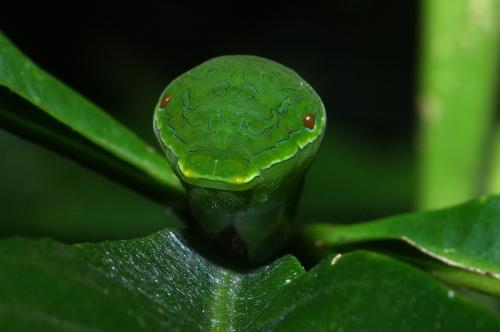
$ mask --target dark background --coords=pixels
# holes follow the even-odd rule
[[[417,1],[385,1],[351,0],[347,1],[304,2],[300,4],[241,2],[220,4],[209,1],[199,2],[124,1],[114,4],[106,2],[49,6],[46,2],[37,5],[22,3],[11,5],[0,12],[0,29],[36,63],[96,103],[156,147],[151,125],[154,105],[161,91],[173,78],[208,58],[225,54],[255,54],[273,59],[294,69],[310,83],[323,98],[328,114],[328,132],[320,155],[313,166],[300,213],[301,217],[338,222],[349,222],[411,210],[414,192],[415,87],[418,68],[418,30],[419,10]],[[48,235],[71,241],[134,236],[163,226],[161,217],[143,217],[153,208],[141,198],[91,173],[47,151],[0,132],[0,147],[6,156],[0,167],[1,183],[10,192],[0,203],[9,217],[0,234]],[[133,218],[141,219],[140,226],[121,226],[138,223]]]

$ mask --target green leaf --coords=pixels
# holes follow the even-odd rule
[[[401,215],[364,223],[350,225],[314,224],[308,225],[303,231],[302,235],[306,241],[320,247],[330,247],[374,240],[395,239],[402,240],[426,254],[431,256],[447,264],[492,277],[500,280],[500,195],[480,198],[458,206],[440,210]]]
[[[419,206],[425,209],[443,207],[463,202],[475,196],[478,192],[484,171],[482,163],[486,160],[484,153],[488,140],[488,130],[494,117],[496,90],[495,85],[498,75],[499,42],[500,0],[486,0],[479,3],[469,0],[455,0],[452,4],[446,1],[424,0],[422,4],[421,64],[419,100],[420,127],[419,148],[420,155],[419,170]]]
[[[172,195],[180,196],[183,191],[180,183],[173,173],[165,159],[133,133],[95,105],[37,66],[23,54],[0,31],[0,87],[0,123],[1,127],[28,138],[39,144],[48,146],[116,178],[125,178],[124,183],[141,183],[146,194],[160,190],[156,187],[161,187]]]
[[[50,240],[4,239],[0,243],[0,330],[10,331],[69,330],[89,330],[112,331],[124,330],[143,331],[175,330],[184,331],[260,331],[264,330],[287,331],[457,331],[500,331],[500,321],[498,316],[479,306],[464,299],[429,276],[411,266],[381,255],[367,252],[357,252],[329,258],[307,273],[295,258],[286,256],[265,267],[246,273],[238,273],[215,265],[192,250],[178,234],[167,231],[163,231],[145,238],[133,240],[69,246]]]

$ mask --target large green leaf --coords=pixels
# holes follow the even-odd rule
[[[330,247],[374,240],[393,239],[402,240],[429,255],[440,260],[444,263],[489,276],[500,279],[500,195],[480,198],[458,206],[435,211],[406,214],[364,223],[349,225],[315,224],[308,225],[303,231],[302,235],[309,242],[319,247]]]
[[[182,187],[164,158],[133,133],[95,105],[37,66],[23,54],[0,32],[0,95],[0,127],[28,138],[36,143],[45,145],[91,166],[114,178],[125,178],[123,182],[136,187],[148,194],[159,191],[161,186],[169,195],[180,196],[182,192]]]
[[[171,330],[194,331],[251,331],[272,330],[295,331],[458,331],[500,331],[500,321],[498,316],[464,299],[429,276],[410,266],[381,255],[365,252],[356,252],[327,259],[307,273],[292,256],[286,256],[265,267],[246,273],[237,273],[214,264],[190,249],[178,234],[166,230],[144,238],[133,240],[69,246],[50,240],[4,239],[0,243],[0,331],[76,330],[116,331],[120,330],[147,331]]]

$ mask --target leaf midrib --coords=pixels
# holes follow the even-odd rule
[[[233,323],[234,313],[234,305],[237,295],[237,290],[241,280],[241,276],[237,275],[233,275],[227,271],[219,270],[220,277],[214,278],[213,299],[212,304],[211,318],[209,319],[210,327],[210,331],[218,332],[229,331],[235,331]]]

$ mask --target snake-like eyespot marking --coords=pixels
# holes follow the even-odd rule
[[[310,113],[307,113],[303,118],[303,123],[304,127],[305,127],[312,130],[315,126],[315,118],[314,114]]]
[[[159,107],[163,109],[166,108],[171,99],[171,96],[167,94],[165,94],[160,101]]]

